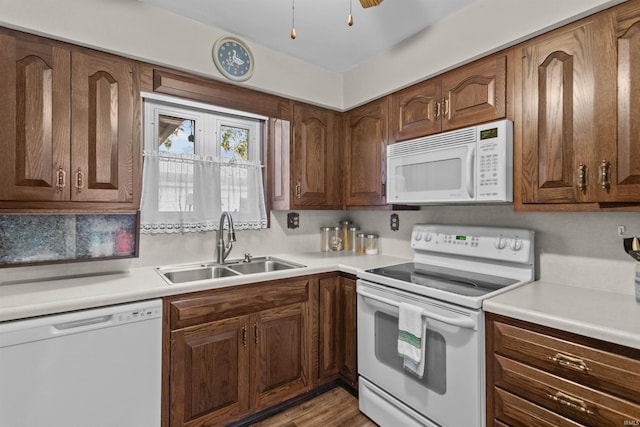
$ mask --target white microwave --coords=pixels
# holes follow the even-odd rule
[[[467,203],[504,203],[513,201],[513,123],[508,119],[424,137],[387,146],[387,202],[393,204],[412,204],[417,205],[430,204]]]

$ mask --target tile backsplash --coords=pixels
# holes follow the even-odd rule
[[[41,264],[57,262],[112,258],[128,258],[137,256],[137,214],[76,214],[54,215],[0,215],[0,266],[9,266],[29,264]]]

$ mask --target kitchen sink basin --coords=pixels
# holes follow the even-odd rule
[[[194,281],[214,279],[216,278],[237,276],[239,273],[222,266],[207,266],[203,267],[199,265],[198,267],[189,267],[170,269],[159,269],[160,273],[171,283],[181,283]]]
[[[265,257],[263,258],[256,258],[248,262],[241,262],[229,265],[228,268],[242,274],[251,274],[269,272],[304,267],[301,265],[269,257]]]
[[[255,258],[248,262],[237,260],[226,263],[222,265],[218,264],[199,264],[159,268],[155,269],[171,284],[182,283],[243,275],[270,272],[305,267],[302,265],[270,257]]]

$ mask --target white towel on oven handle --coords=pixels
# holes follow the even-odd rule
[[[406,303],[399,303],[398,353],[404,360],[403,367],[421,379],[424,372],[424,368],[426,356],[426,320],[422,315],[422,308]]]

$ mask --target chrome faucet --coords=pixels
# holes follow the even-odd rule
[[[236,241],[234,228],[233,221],[231,214],[227,211],[223,211],[220,218],[219,229],[217,232],[217,263],[222,265],[232,249],[232,242]],[[229,229],[227,238],[228,240],[225,244],[224,237],[224,227],[225,217],[229,225]]]

